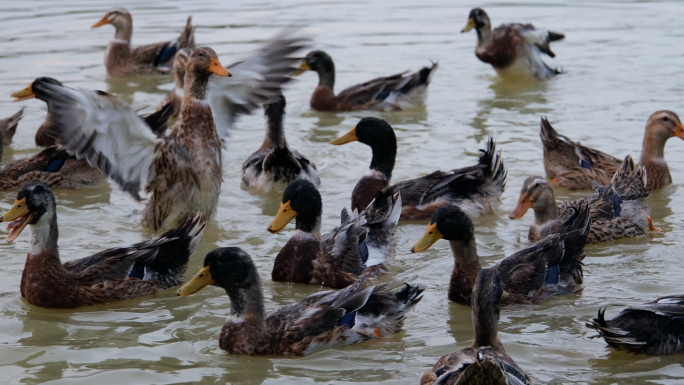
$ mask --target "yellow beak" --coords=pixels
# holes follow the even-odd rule
[[[301,74],[306,71],[311,70],[310,66],[309,66],[305,60],[303,60],[300,64],[297,69],[295,69],[292,73],[293,76],[297,76]]]
[[[474,19],[473,18],[469,18],[467,23],[465,27],[463,28],[461,32],[464,33],[469,31],[476,27],[476,24]]]
[[[26,100],[36,97],[32,90],[32,85],[29,85],[29,86],[20,91],[11,94],[11,97],[17,98],[13,101],[16,102]]]
[[[8,210],[0,219],[0,222],[13,222],[8,225],[8,229],[10,232],[7,239],[10,242],[14,241],[28,224],[33,220],[33,214],[31,214],[26,204],[26,198],[22,198],[21,200],[15,200],[13,207]]]
[[[434,243],[443,238],[443,235],[438,231],[436,227],[436,223],[431,222],[428,226],[424,235],[416,244],[412,247],[411,252],[420,252],[425,250],[431,247]]]
[[[208,68],[208,71],[222,77],[230,77],[233,75],[227,69],[223,67],[217,58],[211,58],[211,60],[210,64]]]
[[[356,134],[356,127],[355,127],[347,133],[340,137],[331,141],[330,144],[335,145],[342,145],[351,142],[356,141],[360,140],[359,139]]]
[[[177,291],[177,295],[181,296],[190,295],[195,293],[199,291],[205,287],[214,283],[215,281],[211,275],[209,266],[205,266],[187,283],[183,286]]]
[[[102,19],[93,25],[92,26],[91,28],[97,28],[107,24],[110,24],[110,22],[107,17],[107,15],[105,15]]]
[[[297,216],[297,212],[290,207],[290,201],[281,204],[277,215],[269,225],[267,230],[272,233],[276,233],[283,229],[291,220]]]

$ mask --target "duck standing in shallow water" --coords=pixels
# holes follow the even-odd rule
[[[475,29],[477,33],[477,43],[475,51],[477,57],[483,62],[490,64],[504,78],[522,76],[543,79],[549,78],[561,73],[561,70],[549,68],[541,59],[541,53],[546,54],[551,57],[556,57],[550,48],[550,42],[564,39],[564,35],[559,33],[536,29],[530,24],[504,24],[492,30],[491,22],[486,12],[478,7],[470,11],[467,25],[463,28],[462,33]]]
[[[91,27],[96,28],[109,24],[115,27],[114,39],[109,42],[105,55],[105,66],[108,74],[112,76],[121,77],[138,75],[165,74],[169,73],[176,54],[182,48],[195,48],[194,37],[194,29],[191,24],[191,17],[188,17],[186,25],[180,36],[175,40],[140,46],[131,48],[132,28],[132,17],[126,9],[120,8],[113,8],[107,12],[101,20]]]
[[[194,253],[203,232],[204,226],[199,215],[184,221],[180,226],[157,237],[151,237],[144,241],[128,247],[112,248],[87,257],[62,264],[58,249],[58,231],[55,198],[50,189],[40,182],[30,182],[22,187],[12,208],[0,218],[2,222],[10,221],[8,241],[14,241],[28,225],[31,237],[28,254],[21,281],[21,295],[32,305],[49,308],[73,308],[101,304],[153,294],[180,284],[190,256]]]
[[[337,145],[358,141],[371,147],[372,157],[370,168],[357,183],[352,193],[352,210],[363,211],[375,197],[377,192],[388,188],[388,193],[400,193],[403,204],[401,220],[429,219],[441,207],[456,204],[473,216],[493,214],[494,209],[500,202],[500,198],[505,186],[506,173],[500,152],[496,153],[496,147],[493,139],[489,138],[486,150],[479,150],[482,154],[477,165],[449,171],[436,171],[423,177],[403,181],[390,186],[390,182],[395,163],[397,151],[397,140],[393,129],[386,121],[376,118],[363,118],[351,131],[341,137],[330,142],[330,144]]]
[[[262,146],[243,163],[242,170],[242,186],[253,189],[260,193],[268,193],[284,189],[291,182],[298,179],[305,179],[311,182],[316,186],[320,186],[320,179],[315,164],[295,150],[290,150],[286,139],[283,125],[286,103],[285,97],[281,95],[272,103],[264,104],[264,109],[267,120],[267,130]]]
[[[385,285],[365,287],[362,280],[342,290],[319,292],[300,301],[272,311],[265,311],[259,274],[250,256],[237,247],[216,248],[206,256],[203,267],[194,278],[178,291],[178,295],[190,295],[209,285],[213,285],[223,288],[231,301],[231,311],[223,325],[219,340],[219,347],[232,354],[267,355],[307,355],[319,349],[354,344],[395,334],[401,330],[406,314],[413,309],[422,298],[423,287],[406,284],[402,290],[390,292]]]
[[[473,385],[526,385],[531,384],[529,377],[514,361],[506,352],[498,336],[498,328],[500,313],[500,307],[503,291],[498,272],[493,268],[481,270],[477,275],[472,294],[472,319],[475,338],[467,348],[455,353],[442,356],[431,370],[424,373],[421,379],[420,385],[429,385],[433,384],[448,385],[466,384]]]
[[[296,74],[309,70],[317,72],[319,79],[319,83],[312,95],[310,105],[312,109],[320,111],[334,111],[338,112],[362,110],[399,110],[415,106],[424,102],[427,88],[438,67],[438,63],[433,63],[432,67],[425,67],[417,72],[409,74],[408,71],[390,76],[377,78],[348,88],[335,95],[334,91],[335,81],[335,67],[331,57],[323,51],[311,51],[303,60]]]
[[[551,179],[553,184],[571,189],[587,189],[592,187],[592,182],[595,181],[602,185],[608,184],[622,162],[622,160],[600,151],[582,145],[561,134],[557,133],[546,118],[542,118],[540,135],[544,151],[544,166],[547,177]],[[664,148],[668,139],[676,136],[684,140],[684,126],[677,114],[671,111],[663,110],[652,114],[647,121],[643,141],[641,157],[638,165],[645,167],[647,176],[647,191],[653,191],[664,187],[672,183],[672,177],[664,157]]]
[[[604,338],[607,343],[614,348],[638,354],[659,355],[677,354],[684,352],[684,295],[674,295],[659,298],[641,305],[628,307],[620,312],[618,316],[610,320],[605,319],[605,309],[599,309],[597,318],[587,321],[586,326],[599,332],[599,336]]]

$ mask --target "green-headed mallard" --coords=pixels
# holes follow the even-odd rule
[[[600,336],[613,348],[624,350],[638,354],[659,355],[677,354],[684,352],[684,296],[680,295],[665,296],[640,305],[627,307],[616,317],[610,320],[605,319],[606,308],[599,309],[597,318],[587,321],[586,326],[598,331]]]
[[[582,289],[583,275],[582,266],[583,252],[590,226],[589,210],[585,203],[567,219],[559,233],[550,235],[539,242],[515,253],[493,266],[498,272],[504,288],[508,294],[504,303],[538,303],[553,295],[574,293]],[[466,305],[471,304],[471,296],[477,275],[481,268],[477,251],[473,224],[469,216],[456,205],[439,208],[432,218],[423,237],[412,247],[411,252],[419,252],[427,249],[440,239],[449,240],[455,262],[449,286],[449,300]]]
[[[105,55],[105,66],[108,74],[112,76],[123,77],[127,76],[157,74],[169,74],[176,53],[183,48],[194,48],[194,29],[191,24],[191,17],[188,17],[184,30],[176,40],[140,46],[131,48],[132,28],[132,17],[126,9],[120,8],[113,8],[107,12],[103,18],[91,27],[96,28],[109,24],[115,27],[115,36],[109,43]]]
[[[187,64],[181,119],[176,122],[169,135],[157,137],[126,103],[110,95],[46,84],[52,127],[59,143],[72,155],[87,159],[91,165],[96,165],[137,200],[141,190],[152,194],[141,217],[144,225],[158,231],[175,227],[198,211],[208,221],[216,210],[222,179],[222,155],[223,141],[237,116],[257,108],[257,102],[267,102],[274,93],[273,88],[289,80],[289,74],[297,60],[288,56],[309,43],[305,40],[280,35],[265,45],[259,52],[230,67],[236,81],[224,77],[232,74],[221,65],[214,50],[210,48],[199,48],[193,52]]]
[[[324,348],[353,344],[394,334],[401,330],[405,316],[422,298],[423,287],[406,284],[403,289],[391,293],[385,285],[362,288],[363,280],[340,291],[328,291],[314,294],[298,302],[268,312],[264,309],[263,296],[258,272],[250,257],[238,247],[217,248],[207,255],[202,268],[195,277],[178,291],[178,295],[190,295],[211,284],[223,288],[231,301],[231,310],[221,330],[219,345],[222,349],[232,354],[269,355],[305,355]]]
[[[297,73],[308,70],[318,72],[319,83],[312,95],[310,102],[311,108],[320,111],[335,111],[339,112],[371,109],[376,110],[399,110],[415,106],[424,102],[427,88],[438,67],[438,63],[433,63],[431,67],[426,67],[414,73],[408,71],[390,76],[377,78],[348,88],[335,95],[334,91],[335,81],[335,68],[332,58],[326,53],[322,51],[311,51],[303,60]]]
[[[397,142],[393,128],[384,120],[376,118],[363,118],[352,130],[343,136],[330,142],[335,145],[358,141],[371,147],[373,155],[369,169],[357,183],[352,193],[352,209],[361,211],[373,200],[377,192],[389,187],[389,191],[393,193],[400,192],[403,204],[401,219],[429,219],[438,208],[453,204],[457,204],[472,216],[491,214],[500,202],[500,198],[505,186],[506,173],[501,154],[496,152],[496,147],[493,139],[489,139],[485,150],[480,150],[482,154],[477,165],[449,171],[436,171],[423,177],[403,181],[390,186],[390,182],[397,152]]]
[[[475,51],[476,55],[481,61],[490,64],[503,77],[510,77],[523,76],[544,79],[560,74],[561,70],[549,68],[541,59],[541,53],[556,57],[550,47],[550,42],[563,39],[564,35],[559,33],[537,29],[533,25],[515,23],[502,25],[493,30],[490,20],[486,12],[479,8],[471,9],[467,24],[461,32],[467,32],[475,28],[477,35],[477,43]]]
[[[578,201],[570,201],[556,207],[555,195],[548,180],[538,176],[526,178],[522,186],[518,204],[508,217],[512,219],[521,218],[531,207],[534,212],[534,221],[530,228],[528,237],[530,241],[536,242],[557,231],[565,220],[574,213],[575,209],[585,202],[589,205],[592,222],[587,242],[594,243],[629,237],[645,235],[647,231],[657,231],[649,215],[649,210],[645,198],[649,195],[646,189],[647,180],[645,168],[641,166],[636,166],[632,158],[628,155],[607,186],[595,186],[594,195]]]
[[[532,383],[527,375],[506,352],[498,336],[498,326],[500,314],[500,305],[503,293],[503,288],[496,269],[482,269],[477,275],[476,283],[473,289],[472,319],[475,338],[467,348],[455,353],[442,356],[432,369],[423,374],[420,384],[425,385],[437,384],[446,385],[466,384],[473,385],[527,385]]]
[[[295,150],[290,150],[285,135],[283,124],[286,102],[284,96],[280,95],[275,102],[264,104],[264,109],[267,120],[267,132],[261,147],[244,162],[242,168],[242,182],[243,186],[253,189],[260,193],[268,193],[274,191],[282,191],[291,182],[298,179],[307,179],[316,186],[320,185],[320,179],[315,164]]]
[[[398,222],[401,209],[401,200],[398,194],[392,195],[379,194],[367,209],[360,213],[356,211],[350,216],[344,208],[342,212],[341,225],[321,237],[321,229],[322,203],[320,194],[314,185],[306,180],[298,180],[291,183],[285,190],[278,213],[268,227],[268,231],[276,233],[282,230],[293,218],[296,222],[296,231],[277,255],[272,272],[272,280],[277,281],[324,285],[335,288],[347,287],[358,279],[359,275],[366,274],[376,276],[387,272],[385,264],[392,260],[396,251],[396,241],[393,237],[394,230]]]
[[[21,188],[12,208],[0,218],[2,222],[10,221],[8,241],[14,241],[27,225],[31,235],[28,254],[21,281],[21,295],[32,305],[49,308],[74,308],[117,301],[152,294],[180,284],[189,259],[196,248],[204,228],[200,214],[184,222],[177,228],[128,247],[112,248],[87,257],[62,264],[58,249],[58,233],[55,198],[49,187],[39,182],[29,182]]]
[[[551,179],[553,184],[571,189],[587,189],[592,187],[592,182],[596,181],[603,186],[609,182],[623,161],[610,155],[583,145],[557,133],[546,118],[542,118],[540,134],[544,152],[544,166],[547,177]],[[667,164],[664,157],[664,148],[668,139],[676,136],[684,140],[684,128],[677,114],[671,111],[664,110],[653,113],[648,119],[645,130],[641,155],[639,165],[645,167],[648,181],[647,186],[648,191],[656,190],[672,183],[672,178]]]

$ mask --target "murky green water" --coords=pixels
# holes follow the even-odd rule
[[[317,36],[318,47],[329,52],[336,62],[338,89],[378,76],[415,68],[439,59],[427,106],[397,113],[322,114],[309,110],[308,101],[317,79],[309,72],[288,89],[287,132],[290,144],[317,163],[323,180],[324,230],[336,225],[341,207],[348,206],[351,189],[370,162],[370,149],[364,145],[330,146],[326,142],[349,130],[362,116],[382,116],[396,128],[400,150],[394,175],[395,182],[439,169],[449,169],[473,164],[488,135],[493,135],[502,150],[508,170],[507,192],[496,215],[476,220],[478,247],[486,267],[526,245],[526,235],[532,216],[513,222],[506,218],[516,201],[523,178],[543,172],[538,119],[546,114],[560,132],[617,156],[639,155],[645,121],[654,110],[670,109],[683,114],[681,75],[684,4],[661,2],[512,2],[480,3],[441,1],[347,2],[150,1],[141,5],[132,1],[118,1],[134,14],[134,44],[153,42],[175,36],[190,13],[198,26],[196,42],[215,48],[224,64],[234,61],[285,26],[304,24]],[[28,246],[28,233],[13,244],[0,243],[0,383],[105,384],[238,383],[243,384],[364,383],[414,384],[439,356],[464,348],[473,337],[469,308],[448,302],[446,292],[453,261],[445,241],[422,254],[407,252],[424,231],[422,222],[398,227],[399,254],[386,283],[419,282],[427,286],[423,301],[406,319],[405,331],[394,337],[355,346],[327,350],[302,358],[227,356],[218,347],[217,339],[230,302],[219,288],[210,288],[190,297],[177,298],[172,290],[153,297],[70,311],[45,310],[28,305],[20,298],[19,283]],[[501,338],[509,354],[539,383],[624,384],[675,384],[684,381],[683,356],[647,357],[612,351],[600,340],[591,340],[583,322],[595,314],[599,306],[612,305],[608,312],[613,317],[619,306],[683,292],[681,263],[684,208],[676,203],[684,194],[678,186],[684,182],[684,143],[673,138],[666,153],[675,184],[649,197],[654,223],[664,231],[656,236],[586,247],[584,293],[554,298],[538,306],[504,308],[501,318]],[[0,2],[0,117],[9,116],[20,106],[10,102],[9,94],[28,85],[36,76],[54,76],[69,86],[108,90],[120,96],[149,112],[172,86],[172,78],[113,80],[106,78],[102,59],[113,28],[89,29],[113,3],[98,1],[22,1]],[[263,141],[264,121],[260,113],[244,118],[230,140],[218,213],[190,264],[188,277],[200,267],[205,253],[218,246],[241,246],[255,258],[263,280],[267,309],[273,309],[318,291],[319,287],[270,282],[272,260],[293,231],[271,236],[265,229],[277,209],[279,196],[257,197],[239,188],[241,164]],[[474,57],[475,34],[459,34],[472,6],[484,6],[495,24],[511,21],[529,22],[568,34],[566,40],[552,46],[558,57],[548,62],[568,71],[557,79],[523,88],[502,83],[490,68]],[[150,234],[140,227],[137,214],[144,207],[112,185],[57,194],[62,260],[79,258],[108,247],[135,242]],[[32,138],[45,115],[43,102],[30,100],[11,149],[6,149],[3,162],[36,153]],[[0,210],[9,209],[15,194],[0,194]],[[561,189],[557,194],[562,200],[584,196]]]

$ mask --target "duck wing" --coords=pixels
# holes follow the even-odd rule
[[[128,104],[109,94],[99,91],[77,90],[51,84],[45,86],[50,114],[50,133],[69,154],[80,159],[86,159],[91,166],[98,168],[110,177],[125,191],[132,195],[135,199],[140,200],[139,193],[155,175],[153,165],[158,147],[162,146],[162,139],[155,136],[148,125]]]
[[[222,77],[212,76],[209,82],[207,98],[211,108],[219,137],[225,140],[238,115],[250,113],[262,104],[276,101],[281,94],[281,86],[291,79],[290,75],[302,59],[291,56],[310,45],[310,40],[295,35],[296,30],[286,30],[270,40],[260,49],[244,60],[234,63],[227,67],[234,76],[228,77]]]

